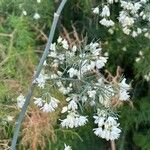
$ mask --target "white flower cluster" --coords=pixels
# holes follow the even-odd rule
[[[73,97],[69,97],[65,100],[68,102],[68,106],[63,107],[62,112],[63,113],[68,112],[67,118],[63,120],[61,120],[61,125],[62,127],[71,128],[77,127],[85,125],[87,121],[88,121],[86,116],[82,116],[77,112],[78,106],[77,101],[78,103],[78,97],[75,95],[71,96]]]
[[[125,83],[126,79],[124,78],[121,82],[120,84],[119,82],[120,89],[119,96],[119,100],[124,101],[129,100],[130,96],[128,90],[130,89],[130,85],[129,85]]]
[[[71,128],[82,126],[84,126],[87,122],[88,121],[86,116],[82,116],[73,111],[74,112],[68,112],[67,118],[63,120],[61,120],[61,125],[62,127]]]
[[[116,120],[118,119],[116,117],[108,116],[106,112],[104,110],[102,111],[98,111],[98,116],[93,116],[95,120],[94,123],[98,125],[98,128],[92,129],[94,130],[94,134],[97,135],[97,136],[107,140],[107,141],[110,140],[114,140],[119,138],[121,131],[122,130],[118,128],[119,125]]]
[[[37,83],[37,84],[40,88],[44,88],[46,81],[47,80],[50,78],[47,76],[48,75],[43,72],[45,71],[42,71],[39,76],[40,77],[36,78],[37,79],[33,82]]]
[[[41,99],[43,98],[38,98],[34,97],[34,104],[38,106],[39,108],[40,106],[40,109],[44,112],[48,113],[49,112],[54,112],[57,107],[58,107],[58,103],[60,103],[60,101],[55,98],[51,96],[48,96],[49,99],[45,100]],[[22,108],[24,104],[25,100],[25,98],[21,93],[17,98],[17,106],[18,108]]]
[[[40,18],[40,14],[36,12],[33,17],[35,20],[41,19]]]
[[[34,100],[34,104],[35,104],[39,107],[40,107],[43,112],[48,112],[46,113],[50,112],[54,112],[55,110],[58,106],[59,100],[58,100],[55,98],[51,96],[50,97],[47,101],[42,99],[43,98],[34,98],[35,102]]]
[[[62,127],[71,128],[82,126],[86,124],[88,120],[87,116],[83,116],[77,111],[80,109],[79,105],[84,107],[84,105],[88,105],[93,106],[97,108],[100,106],[107,109],[111,109],[112,105],[112,101],[114,98],[118,101],[126,101],[130,98],[129,93],[130,86],[124,82],[126,81],[125,77],[121,82],[110,82],[105,79],[102,74],[101,70],[105,65],[107,61],[108,57],[102,55],[102,48],[100,43],[96,42],[92,42],[86,45],[82,50],[78,50],[77,45],[70,48],[68,42],[59,37],[56,43],[52,43],[51,50],[49,56],[51,69],[51,73],[56,78],[51,78],[52,82],[57,86],[59,91],[66,95],[66,99],[67,105],[62,108],[62,113],[67,113],[67,117],[64,119],[60,119]],[[105,126],[113,126],[112,131],[109,135],[111,139],[117,139],[121,130],[117,128],[119,124],[116,123],[116,118],[110,117],[112,116],[107,116],[104,120]],[[107,135],[102,137],[108,139]],[[52,67],[56,71],[53,73]],[[53,64],[57,63],[57,65]],[[114,132],[118,132],[115,134]]]
[[[110,28],[109,31],[112,35],[115,26],[115,22],[111,19],[110,20],[111,15],[110,8],[114,6],[111,5],[115,2],[118,2],[120,7],[121,7],[121,11],[119,12],[119,16],[115,19],[119,19],[118,20],[123,32],[127,35],[130,35],[135,38],[143,33],[146,38],[150,38],[150,34],[147,27],[143,27],[145,28],[139,26],[140,22],[141,21],[150,22],[150,11],[148,6],[147,5],[148,0],[140,0],[135,2],[129,1],[119,0],[115,1],[111,0],[110,1],[108,0],[106,4],[103,4],[102,10],[100,11],[99,7],[97,7],[93,9],[93,13],[98,15],[103,18],[100,20],[100,24],[109,28]]]
[[[17,106],[18,108],[22,108],[24,104],[25,100],[25,98],[21,93],[17,98]]]
[[[121,1],[121,6],[123,9],[124,10],[120,11],[119,16],[119,22],[120,22],[123,29],[123,32],[128,35],[131,34],[132,37],[135,37],[139,35],[143,32],[146,32],[147,30],[146,28],[142,29],[137,27],[135,31],[134,27],[135,29],[134,24],[140,20],[140,17],[142,17],[141,20],[145,20],[146,18],[146,14],[141,10],[144,4],[145,3],[140,2],[140,1],[135,3],[123,1]],[[133,27],[133,31],[132,29]]]
[[[92,43],[94,42],[91,43],[85,47],[85,51],[81,56],[80,54],[81,62],[81,69],[78,71],[80,75],[86,73],[86,72],[94,70],[96,67],[96,69],[100,69],[104,67],[107,61],[108,57],[106,57],[102,56],[101,52],[102,50],[101,45],[98,43]],[[89,53],[86,52],[89,51]]]
[[[76,66],[77,66],[76,68],[72,67],[71,67],[67,70],[67,74],[68,72],[70,78],[77,77],[80,79],[83,74],[94,69],[95,67],[98,69],[100,69],[105,66],[105,65],[107,61],[108,57],[105,57],[101,55],[101,46],[100,44],[95,42],[94,44],[93,42],[88,45],[86,45],[85,50],[78,56],[78,60]],[[62,61],[67,61],[74,60],[77,48],[75,45],[71,48],[71,51],[68,50],[68,49],[69,49],[69,45],[66,39],[63,40],[60,36],[57,41],[57,44],[55,43],[52,44],[50,49],[51,49],[49,56],[50,57],[54,59],[53,62],[52,64],[51,62],[51,66],[57,68],[60,62],[61,65],[64,62]],[[60,46],[64,48],[64,50],[67,50],[65,53],[58,53],[56,49],[56,44],[59,48]],[[60,75],[62,75],[60,71],[58,76],[58,71],[55,75],[57,78]],[[80,68],[79,66],[80,64]],[[68,60],[65,60],[66,59]]]
[[[64,94],[66,98],[66,105],[62,109],[61,113],[67,117],[60,119],[60,123],[63,128],[74,128],[78,127],[83,126],[88,122],[88,116],[80,114],[82,109],[86,106],[97,109],[101,109],[101,113],[97,113],[99,116],[94,116],[96,125],[98,123],[98,128],[94,129],[94,133],[98,136],[106,139],[107,140],[113,140],[118,138],[120,134],[121,130],[117,127],[120,125],[116,122],[116,118],[108,113],[105,117],[100,116],[103,110],[107,109],[112,111],[112,107],[115,107],[114,103],[126,101],[130,98],[129,93],[130,86],[126,82],[125,77],[120,83],[118,78],[118,81],[109,80],[103,75],[102,71],[109,57],[103,55],[102,50],[101,43],[97,42],[91,42],[90,44],[86,44],[82,48],[79,48],[75,45],[71,47],[67,41],[61,37],[59,37],[56,43],[53,43],[50,48],[49,56],[46,62],[43,66],[43,70],[40,75],[35,81],[35,82],[40,89],[47,91],[50,86],[54,86],[60,92]],[[59,100],[51,96],[52,95],[48,92],[38,98],[34,98],[34,104],[38,106],[44,112],[54,112],[58,106]],[[105,14],[103,13],[104,16],[108,16],[109,13]],[[49,82],[45,81],[49,80]]]
[[[100,15],[102,15],[100,16],[104,18],[101,20],[100,19],[100,24],[104,25],[102,26],[110,27],[114,26],[115,23],[110,19],[108,19],[110,16],[110,10],[108,6],[106,5],[104,5],[102,9],[102,11]]]

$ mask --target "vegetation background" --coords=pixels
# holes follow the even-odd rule
[[[140,36],[135,39],[124,34],[120,30],[116,31],[113,35],[109,34],[107,30],[98,23],[98,18],[92,14],[91,9],[101,3],[101,1],[91,0],[69,0],[61,16],[54,39],[61,35],[74,43],[76,33],[81,40],[83,36],[87,36],[89,41],[101,39],[104,51],[109,53],[109,59],[107,67],[114,74],[118,65],[124,69],[124,74],[128,81],[128,82],[132,82],[132,90],[131,92],[133,104],[133,109],[128,105],[120,109],[120,119],[122,130],[121,138],[115,142],[118,150],[150,150],[150,81],[147,81],[142,77],[146,74],[150,72],[150,44],[149,40]],[[43,52],[46,43],[54,12],[59,4],[59,0],[41,0],[41,4],[34,0],[0,0],[0,149],[4,150],[9,149],[10,142],[12,137],[16,119],[20,111],[16,108],[16,97],[21,93],[26,93],[33,75],[36,66]],[[83,150],[104,150],[110,148],[110,143],[95,136],[92,131],[93,124],[89,124],[86,126],[79,129],[71,130],[65,130],[60,128],[57,123],[58,112],[47,115],[41,112],[31,103],[22,127],[17,148],[19,150],[27,149],[34,150],[38,149],[49,150],[62,150],[64,147],[64,143],[71,145],[74,150],[82,149]],[[138,63],[134,60],[139,56],[139,51],[143,51],[144,57]],[[39,13],[40,17],[37,21],[33,17],[35,13]],[[113,14],[116,15],[118,7],[114,10]],[[21,13],[24,11],[28,12],[26,16]],[[89,115],[93,110],[89,110]],[[125,51],[122,49],[128,49]],[[58,93],[54,90],[57,95]]]

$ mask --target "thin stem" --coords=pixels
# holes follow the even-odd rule
[[[116,150],[115,141],[113,140],[110,141],[111,145],[111,150]]]
[[[47,57],[49,53],[51,43],[52,43],[54,35],[58,21],[60,15],[65,4],[66,4],[67,0],[62,0],[56,13],[54,13],[54,17],[52,25],[49,36],[47,44],[41,59],[40,60],[39,65],[38,65],[36,73],[33,79],[33,81],[26,97],[26,99],[21,111],[21,113],[19,115],[18,119],[16,123],[16,127],[15,128],[13,137],[12,142],[10,149],[11,150],[15,150],[20,128],[21,126],[21,124],[25,115],[25,113],[29,104],[30,100],[34,90],[35,86],[34,82],[36,78],[38,78],[39,75],[43,67],[43,64]]]

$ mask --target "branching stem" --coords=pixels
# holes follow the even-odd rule
[[[18,119],[16,123],[16,127],[15,128],[13,137],[12,142],[10,149],[11,150],[15,150],[20,128],[21,126],[21,124],[23,120],[28,106],[34,90],[35,85],[34,82],[36,78],[38,78],[39,75],[42,69],[44,61],[45,61],[49,53],[51,43],[52,43],[54,35],[58,21],[60,15],[65,4],[66,4],[67,0],[62,0],[56,13],[54,13],[54,17],[50,32],[47,44],[41,59],[40,60],[39,65],[38,65],[36,73],[33,79],[33,81],[30,87],[27,95],[26,98],[25,102],[23,106],[20,114],[19,115]]]

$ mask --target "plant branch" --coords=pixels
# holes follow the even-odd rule
[[[110,141],[111,145],[111,150],[116,150],[116,148],[115,141],[113,140]]]
[[[20,114],[19,115],[18,119],[16,123],[16,127],[15,128],[13,137],[12,142],[10,149],[11,150],[15,150],[20,128],[28,106],[34,90],[35,85],[35,81],[36,77],[37,79],[43,67],[43,64],[47,57],[49,53],[51,43],[52,43],[54,35],[58,21],[60,15],[65,4],[66,4],[67,0],[62,0],[56,13],[54,13],[54,17],[52,25],[49,36],[47,44],[41,59],[40,60],[39,65],[38,65],[36,73],[33,79],[33,81],[31,85],[27,95],[26,98],[25,102],[23,106]]]

